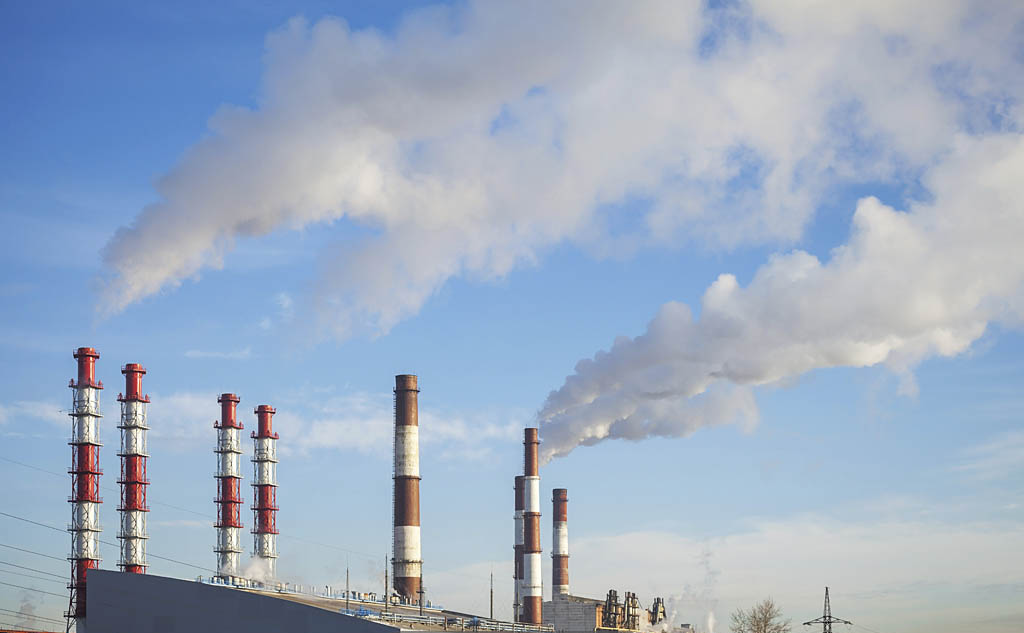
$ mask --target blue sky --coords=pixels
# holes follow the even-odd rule
[[[796,623],[814,618],[826,583],[837,614],[876,631],[1018,631],[1024,623],[1022,359],[1024,196],[1018,175],[1024,167],[1024,14],[1005,4],[932,3],[829,9],[756,2],[575,7],[346,3],[192,5],[173,11],[112,4],[5,5],[0,26],[1,349],[0,424],[4,512],[61,528],[67,523],[67,409],[76,346],[96,346],[104,391],[104,540],[116,537],[116,401],[123,363],[142,362],[151,404],[151,554],[212,568],[213,428],[219,392],[238,392],[246,426],[257,403],[277,406],[281,448],[280,574],[296,582],[338,585],[348,561],[357,582],[377,590],[390,537],[390,389],[398,372],[421,377],[425,583],[434,602],[484,613],[488,573],[496,576],[496,612],[507,615],[511,594],[511,480],[521,466],[521,428],[540,422],[546,449],[561,455],[542,468],[543,488],[569,488],[573,592],[601,597],[609,588],[665,597],[676,620],[726,630],[729,612],[771,594]],[[68,536],[4,516],[2,543],[64,558]],[[0,585],[1,608],[57,617],[65,605],[55,596]],[[64,576],[68,564],[4,547],[0,560]],[[2,574],[1,581],[62,594],[61,580]],[[150,572],[192,578],[202,570],[152,559]],[[114,568],[118,551],[107,547],[103,567]]]

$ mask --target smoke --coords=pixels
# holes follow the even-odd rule
[[[927,168],[948,149],[952,131],[1001,129],[1018,114],[1016,97],[1021,94],[1020,60],[1011,55],[1020,8],[1003,3],[995,10],[965,2],[848,3],[813,6],[758,0],[749,3],[649,2],[550,3],[538,1],[522,3],[465,2],[407,12],[393,33],[351,29],[342,19],[294,20],[267,38],[264,76],[256,108],[225,106],[210,119],[208,132],[156,186],[159,198],[109,240],[102,255],[107,269],[99,309],[108,314],[223,265],[238,240],[331,223],[345,240],[321,253],[321,275],[310,297],[297,299],[295,312],[312,310],[321,335],[345,337],[364,329],[379,334],[413,314],[451,277],[490,280],[537,261],[553,246],[569,240],[598,254],[625,255],[642,246],[699,243],[709,248],[797,240],[819,201],[834,184],[905,177]]]
[[[683,437],[699,428],[735,422],[751,424],[758,418],[752,387],[777,383],[819,368],[885,365],[903,377],[902,391],[914,392],[912,368],[924,358],[962,354],[995,321],[1016,325],[1024,314],[1024,260],[1019,253],[1024,227],[1024,139],[1017,133],[980,138],[959,136],[949,157],[922,179],[932,198],[900,212],[870,197],[858,201],[848,242],[832,251],[826,262],[800,250],[772,257],[744,287],[733,275],[723,274],[704,292],[698,317],[683,303],[665,303],[640,337],[617,339],[611,349],[579,362],[562,387],[550,393],[540,413],[544,459],[566,455],[576,447],[614,438]]]
[[[17,625],[28,629],[38,626],[35,617],[37,613],[38,599],[27,591],[21,591],[21,600],[19,606],[19,613],[17,618],[18,622]]]
[[[719,602],[716,589],[720,572],[712,567],[713,554],[709,546],[704,546],[697,557],[697,565],[705,574],[698,585],[686,584],[679,594],[670,595],[666,600],[666,623],[671,628],[676,628],[683,624],[690,624],[696,621],[690,618],[698,614],[706,612],[706,633],[714,633],[715,618],[714,611]]]

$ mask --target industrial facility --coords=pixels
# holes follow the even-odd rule
[[[72,508],[68,626],[80,633],[210,631],[348,631],[366,633],[406,630],[478,630],[523,633],[590,633],[596,631],[634,631],[661,623],[665,616],[664,603],[656,597],[651,609],[642,609],[636,595],[626,591],[621,602],[613,589],[603,601],[569,594],[568,490],[560,488],[552,490],[552,555],[551,601],[543,601],[541,529],[541,490],[538,449],[541,439],[538,427],[524,429],[522,474],[515,476],[513,621],[495,620],[492,611],[487,617],[448,610],[432,605],[424,591],[420,517],[419,388],[417,375],[401,374],[394,377],[393,534],[389,579],[382,594],[297,586],[278,579],[277,516],[278,435],[272,426],[276,408],[264,403],[254,408],[255,428],[252,433],[253,547],[249,564],[242,573],[242,425],[238,415],[239,395],[228,392],[217,397],[220,415],[213,425],[213,449],[216,456],[214,574],[192,581],[148,576],[147,548],[149,395],[143,395],[142,378],[148,373],[140,363],[127,363],[121,369],[126,384],[120,402],[120,487],[119,572],[99,569],[100,435],[102,381],[97,380],[98,352],[89,346],[76,349],[77,378],[69,383],[73,391],[71,449]]]

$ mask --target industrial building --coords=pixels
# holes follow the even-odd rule
[[[570,595],[569,580],[568,491],[562,488],[552,490],[552,601],[543,602],[539,456],[540,430],[534,427],[524,429],[522,474],[515,476],[513,622],[436,608],[424,597],[420,515],[419,386],[417,375],[397,374],[394,387],[393,532],[390,581],[382,595],[349,591],[312,591],[278,579],[277,516],[278,510],[278,434],[273,427],[274,406],[262,404],[255,407],[256,429],[252,432],[253,546],[251,557],[261,572],[257,579],[242,576],[242,422],[238,416],[239,395],[227,391],[217,398],[221,416],[213,423],[216,492],[214,534],[215,574],[192,581],[149,576],[147,556],[149,395],[143,395],[142,378],[148,373],[140,363],[127,363],[121,369],[126,384],[120,402],[120,530],[120,572],[99,569],[100,435],[102,381],[97,380],[98,351],[88,346],[76,349],[77,380],[72,380],[71,497],[72,508],[68,626],[79,633],[209,631],[258,631],[382,633],[401,630],[477,630],[519,633],[589,633],[600,630],[631,631],[664,620],[664,606],[658,598],[650,610],[642,609],[635,595],[627,592],[620,603],[614,590],[602,601]]]

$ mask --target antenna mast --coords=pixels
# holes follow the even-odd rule
[[[831,612],[828,586],[825,590],[824,609],[823,616],[807,622],[802,623],[806,625],[822,624],[823,628],[823,633],[832,633],[832,623],[838,623],[852,625],[852,622],[842,619],[833,617]]]

